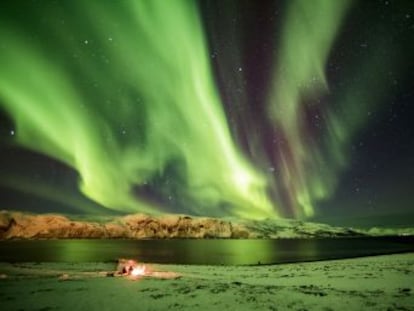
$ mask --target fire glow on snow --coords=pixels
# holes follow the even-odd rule
[[[130,259],[118,259],[117,275],[122,276],[126,276],[131,279],[136,280],[143,277],[152,277],[164,279],[174,279],[182,277],[180,274],[174,272],[162,271],[155,271],[147,265],[143,264],[138,264],[137,261]]]

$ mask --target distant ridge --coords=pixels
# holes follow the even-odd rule
[[[158,216],[153,216],[142,214],[138,214],[109,218],[102,222],[69,219],[69,217],[57,214],[33,214],[9,211],[0,211],[0,239],[57,239],[80,238],[107,239],[163,239],[186,238],[204,239],[209,238],[260,239],[328,238],[394,235],[414,235],[414,228],[397,229],[373,228],[366,230],[331,226],[326,224],[315,223],[289,219],[285,219],[254,221],[239,219],[225,219],[169,214]]]

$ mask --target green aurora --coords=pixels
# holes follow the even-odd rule
[[[289,1],[283,23],[281,40],[275,40],[276,50],[267,104],[269,123],[287,139],[289,145],[276,151],[276,159],[266,155],[259,145],[256,158],[246,155],[232,132],[216,83],[210,60],[210,53],[197,2],[185,0],[155,1],[63,1],[48,14],[47,4],[42,10],[33,10],[26,25],[5,17],[0,19],[0,103],[15,122],[16,132],[14,143],[62,162],[76,170],[79,175],[79,188],[85,196],[109,209],[124,212],[162,213],[170,211],[169,204],[175,204],[185,213],[214,216],[236,216],[250,218],[278,217],[286,215],[282,196],[288,197],[290,213],[297,217],[312,216],[315,212],[315,203],[333,195],[338,178],[348,162],[347,149],[352,138],[365,123],[368,110],[376,108],[374,99],[361,105],[361,91],[373,85],[381,85],[381,81],[368,82],[353,72],[361,82],[347,90],[342,90],[338,106],[353,112],[340,119],[343,111],[325,110],[326,129],[318,142],[309,138],[300,125],[304,106],[330,92],[325,75],[326,62],[336,37],[351,5],[350,1],[304,0]],[[30,190],[58,201],[65,200],[63,193],[53,194],[53,189],[39,186]],[[150,183],[158,195],[164,199],[159,202],[150,201],[139,191]],[[10,176],[0,182],[11,188],[23,190],[31,187]],[[263,169],[263,162],[279,164],[280,173],[270,176]],[[383,60],[373,57],[365,63],[367,72]],[[173,193],[175,202],[170,202]]]
[[[282,163],[281,182],[285,191],[291,192],[289,196],[294,210],[309,216],[313,216],[314,210],[314,200],[323,199],[332,192],[328,188],[332,180],[326,180],[326,173],[320,174],[324,166],[318,153],[319,148],[314,148],[314,142],[309,142],[307,133],[301,129],[305,120],[301,120],[301,107],[307,98],[320,97],[320,93],[325,91],[328,87],[325,75],[325,70],[327,59],[337,32],[347,10],[350,5],[350,1],[339,1],[319,0],[315,2],[309,1],[292,1],[287,15],[282,34],[281,47],[279,54],[278,66],[275,70],[274,85],[270,99],[270,114],[276,125],[288,138],[289,145],[288,150],[280,148],[277,160]],[[328,167],[328,177],[332,168]]]
[[[320,113],[319,118],[325,120],[324,129],[320,135],[312,136],[306,126],[306,108],[319,105],[324,96],[329,95],[330,91],[325,72],[328,58],[335,38],[346,14],[352,5],[352,1],[338,1],[321,0],[317,1],[291,1],[285,22],[280,45],[279,58],[274,73],[273,86],[269,101],[269,113],[277,131],[283,134],[287,141],[286,145],[276,150],[276,160],[280,165],[280,176],[277,176],[275,182],[282,191],[287,193],[292,212],[299,217],[304,215],[311,218],[315,212],[315,202],[328,199],[334,194],[340,174],[347,167],[350,158],[349,151],[352,140],[361,128],[367,126],[370,114],[374,111],[382,109],[381,97],[385,95],[385,74],[379,74],[374,80],[371,76],[372,72],[377,71],[387,72],[394,66],[391,58],[386,60],[374,51],[382,50],[384,45],[383,41],[374,42],[368,57],[349,71],[348,76],[352,78],[347,89],[341,89],[337,92],[341,97],[328,99],[336,102],[335,110],[328,105]]]

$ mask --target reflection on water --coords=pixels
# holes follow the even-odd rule
[[[85,262],[114,261],[118,258],[134,258],[142,262],[186,264],[239,265],[264,264],[318,260],[353,257],[359,256],[414,251],[413,238],[352,238],[347,239],[308,239],[286,240],[143,240],[139,241],[129,240],[51,240],[29,241],[0,241],[0,261],[17,262],[29,261],[56,262]]]

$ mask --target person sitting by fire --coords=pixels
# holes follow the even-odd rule
[[[132,272],[137,265],[137,263],[135,260],[127,259],[119,259],[118,261],[117,272],[118,274],[123,275],[131,275]]]

